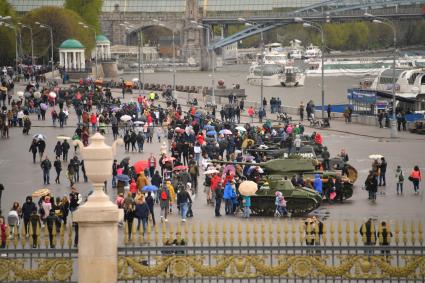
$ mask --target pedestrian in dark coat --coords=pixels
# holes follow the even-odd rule
[[[29,149],[30,152],[32,152],[33,158],[33,163],[36,163],[36,155],[38,150],[37,143],[37,142],[34,138]]]
[[[54,167],[57,174],[56,178],[55,179],[55,183],[60,184],[60,172],[62,171],[62,167],[60,157],[58,156],[56,156],[56,160],[54,162]]]

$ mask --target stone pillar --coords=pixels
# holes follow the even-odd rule
[[[76,69],[76,64],[77,60],[76,57],[77,55],[75,51],[73,51],[72,54],[72,68],[75,69]]]
[[[109,179],[111,175],[111,169],[116,143],[113,144],[112,148],[104,143],[105,138],[98,133],[91,137],[91,144],[86,148],[79,140],[74,143],[80,146],[82,156],[85,162],[86,171],[89,181],[93,183],[93,194],[89,196],[88,201],[75,212],[72,219],[77,222],[79,227],[78,256],[78,283],[113,283],[117,282],[118,265],[118,223],[123,217],[122,213],[103,191],[103,181]],[[122,143],[121,139],[118,143]]]
[[[85,55],[84,48],[81,52],[81,68],[84,69],[85,69]]]

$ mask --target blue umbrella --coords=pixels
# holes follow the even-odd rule
[[[127,182],[129,182],[130,178],[129,179],[128,175],[120,174],[122,175],[117,175],[116,178],[118,181]]]
[[[153,185],[147,185],[143,187],[142,191],[149,192],[149,191],[152,192],[159,190],[157,189],[159,188]]]
[[[205,125],[204,129],[208,131],[212,131],[210,130],[214,131],[215,129],[215,127],[211,125],[207,124],[209,125]]]
[[[211,130],[207,132],[207,135],[215,135],[218,133],[214,130]]]

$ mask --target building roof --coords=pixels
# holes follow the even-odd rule
[[[97,35],[96,38],[96,42],[106,42],[110,43],[110,41],[106,36],[102,35]]]
[[[75,39],[68,39],[63,42],[62,43],[59,47],[59,48],[64,49],[83,49],[85,48],[84,45],[81,44],[81,42]]]

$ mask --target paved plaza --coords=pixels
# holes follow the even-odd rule
[[[392,141],[389,137],[389,129],[383,129],[355,124],[346,124],[340,120],[334,120],[330,130],[319,130],[323,137],[324,143],[329,148],[331,156],[335,156],[344,147],[348,153],[350,158],[349,163],[359,171],[359,177],[355,185],[353,197],[341,204],[331,204],[323,203],[319,208],[311,213],[323,219],[340,220],[355,220],[360,222],[369,217],[392,220],[398,219],[407,220],[423,219],[425,215],[424,204],[423,185],[419,195],[414,195],[411,182],[405,180],[405,192],[403,196],[396,195],[394,171],[398,164],[402,167],[405,175],[409,174],[415,164],[423,170],[425,166],[424,155],[425,157],[424,137],[404,132],[400,134],[400,138]],[[53,160],[54,156],[53,149],[57,141],[56,136],[61,135],[73,136],[77,118],[71,108],[67,127],[63,129],[52,127],[51,118],[47,116],[46,121],[37,121],[36,114],[30,115],[33,123],[30,136],[22,135],[22,128],[11,128],[9,139],[0,140],[0,181],[5,187],[2,200],[2,212],[7,212],[14,200],[22,203],[27,195],[38,189],[43,187],[42,171],[38,163],[33,165],[31,154],[28,150],[32,139],[32,134],[41,133],[47,137],[47,145],[45,153]],[[385,195],[378,194],[377,203],[371,203],[367,198],[367,192],[362,189],[367,174],[371,166],[371,161],[367,158],[371,154],[383,154],[388,161],[387,180],[387,185],[384,189]],[[206,197],[201,188],[199,194],[195,196],[193,208],[194,218],[189,220],[189,224],[202,221],[237,222],[242,219],[237,216],[215,217],[213,207],[206,204]],[[160,152],[160,145],[157,141],[155,135],[153,144],[145,143],[145,153],[126,153],[123,146],[118,148],[117,157],[119,161],[128,156],[132,163],[138,160],[146,160],[151,152],[158,156]],[[51,170],[51,183],[48,187],[54,196],[62,196],[70,193],[69,183],[65,177],[65,169],[61,174],[61,185],[54,184],[55,171]],[[85,197],[90,190],[90,184],[81,182],[75,185]],[[116,192],[108,181],[108,195],[115,201]],[[179,216],[174,212],[170,218],[170,224],[179,221]],[[112,144],[112,135],[110,131],[106,136],[106,143]],[[159,207],[155,207],[155,213],[158,221],[159,213]],[[126,99],[137,98],[135,93],[134,95],[126,95]],[[75,154],[71,146],[69,159]],[[314,130],[307,127],[305,132],[310,133]],[[203,174],[199,178],[199,183],[203,184]],[[114,90],[114,96],[120,95],[118,90]],[[67,164],[61,166],[66,169]],[[241,121],[246,122],[246,117]],[[253,219],[261,219],[259,216]]]

